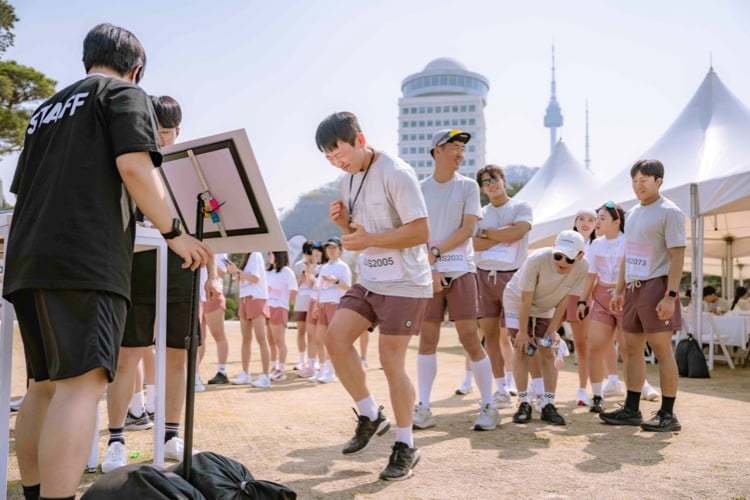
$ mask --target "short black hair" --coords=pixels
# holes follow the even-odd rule
[[[357,118],[352,112],[338,112],[330,115],[323,120],[319,125],[317,129],[315,138],[318,149],[322,152],[326,152],[335,149],[339,140],[354,146],[357,136],[362,131]]]
[[[476,175],[476,179],[477,183],[481,186],[481,179],[483,175],[488,174],[491,178],[496,179],[501,179],[506,187],[507,189],[507,182],[505,174],[502,168],[498,165],[492,164],[488,164],[483,167],[477,171]]]
[[[708,297],[706,296],[716,295],[717,292],[715,287],[708,285],[710,286],[705,286],[703,289],[703,298]]]
[[[169,96],[151,96],[151,99],[157,119],[159,125],[164,128],[176,128],[180,126],[182,119],[182,113],[181,108],[177,100]]]
[[[313,250],[315,246],[315,242],[311,240],[309,240],[302,244],[302,253],[306,255],[312,255]]]
[[[664,167],[661,161],[653,159],[647,160],[638,160],[631,168],[630,173],[631,179],[635,177],[637,173],[641,173],[642,175],[654,177],[657,179],[664,179]]]
[[[87,73],[93,66],[101,66],[110,68],[123,76],[137,66],[143,67],[136,78],[138,83],[143,75],[146,65],[146,55],[145,50],[135,35],[126,29],[107,23],[102,23],[91,29],[86,36],[83,43],[83,63]]]

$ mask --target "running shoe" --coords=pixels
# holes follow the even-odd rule
[[[413,475],[413,469],[418,463],[420,459],[420,454],[418,448],[411,448],[406,444],[402,442],[397,442],[393,445],[391,455],[390,455],[388,464],[384,470],[380,473],[380,479],[388,481],[398,481],[407,479]]]
[[[18,412],[24,400],[24,397],[23,397],[10,401],[10,411],[13,412]]]
[[[195,392],[197,393],[206,391],[206,388],[202,381],[198,375],[196,375],[195,382]]]
[[[164,447],[165,459],[179,462],[183,460],[184,456],[184,442],[182,438],[175,436],[166,442]],[[192,453],[194,455],[200,452],[198,449],[193,448]]]
[[[485,431],[494,430],[497,426],[500,420],[500,415],[497,409],[490,404],[485,404],[480,408],[480,412],[473,426],[473,430],[478,431]]]
[[[217,372],[216,375],[207,382],[208,385],[220,385],[229,384],[229,380],[225,373],[219,372]]]
[[[594,396],[592,402],[591,406],[589,410],[590,412],[595,413],[601,414],[604,411],[603,406],[603,398],[600,396]]]
[[[348,455],[359,452],[367,446],[374,435],[383,436],[390,428],[390,423],[383,413],[383,406],[378,407],[378,413],[377,417],[374,421],[363,415],[358,414],[356,410],[353,411],[357,417],[357,424],[354,435],[346,444],[342,451],[343,454]]]
[[[139,417],[134,416],[129,410],[126,416],[124,427],[124,430],[131,431],[147,430],[153,428],[153,422],[149,415],[145,412]]]
[[[659,398],[659,394],[657,390],[646,381],[645,380],[642,390],[641,395],[641,399],[649,401],[657,401]]]
[[[675,414],[665,412],[659,409],[650,420],[642,422],[641,425],[642,430],[650,432],[679,432],[681,429],[681,425]]]
[[[298,372],[298,376],[301,378],[309,378],[313,377],[316,373],[316,371],[310,366],[305,366]]]
[[[255,379],[251,383],[252,386],[257,388],[266,389],[271,387],[271,380],[267,374],[262,374]]]
[[[560,415],[553,403],[548,403],[542,408],[541,415],[541,420],[545,421],[553,425],[566,425],[565,419]]]
[[[457,395],[466,395],[473,391],[472,382],[470,378],[467,382],[466,379],[455,391],[456,396]]]
[[[285,372],[281,370],[276,369],[270,373],[270,379],[273,381],[277,381],[286,380],[287,378]]]
[[[126,447],[121,441],[113,441],[108,447],[103,461],[101,465],[102,472],[106,474],[120,467],[128,465],[128,459]]]
[[[590,402],[587,392],[585,388],[579,388],[576,393],[577,405],[578,406],[589,406]]]
[[[616,382],[612,382],[608,379],[605,383],[603,389],[603,396],[606,397],[622,396],[626,394],[625,393],[622,382],[618,381]]]
[[[503,392],[498,390],[493,395],[493,402],[496,408],[501,409],[512,408],[513,406],[511,395],[507,392]]]
[[[425,405],[420,402],[419,404],[415,406],[413,417],[413,429],[425,429],[430,428],[435,426],[435,424],[431,410],[429,406]]]
[[[368,362],[366,358],[361,358],[361,362],[363,369],[367,370],[368,368]]]
[[[531,405],[527,402],[521,402],[515,414],[513,415],[512,420],[515,423],[520,424],[524,424],[530,422],[532,413]]]
[[[246,385],[251,384],[252,380],[251,376],[247,373],[243,371],[240,374],[231,381],[232,384],[237,385]]]
[[[619,425],[640,426],[643,421],[641,412],[638,410],[632,410],[623,406],[616,410],[609,412],[603,412],[599,414],[600,419],[605,423],[611,425]]]

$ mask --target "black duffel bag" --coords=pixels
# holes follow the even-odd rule
[[[196,488],[175,473],[159,469],[151,465],[128,465],[114,470],[98,479],[82,496],[82,500],[131,500],[135,499],[144,500],[205,500],[205,496]]]
[[[680,340],[675,349],[675,358],[678,369],[679,375],[683,377],[694,378],[710,378],[707,362],[700,344],[690,333],[687,338]]]
[[[283,485],[269,481],[256,480],[244,465],[236,461],[221,455],[210,452],[202,452],[193,455],[190,476],[190,484],[199,490],[207,500],[294,500],[297,496],[295,492]],[[183,463],[173,466],[170,470],[184,478]]]

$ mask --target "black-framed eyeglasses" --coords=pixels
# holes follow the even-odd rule
[[[565,261],[569,264],[573,264],[575,263],[575,259],[571,259],[567,257],[564,254],[560,253],[555,253],[553,256],[556,261],[561,261],[564,257]]]
[[[481,179],[479,183],[481,188],[492,184],[497,184],[499,183],[499,179],[494,177],[492,177],[488,179],[487,178]]]

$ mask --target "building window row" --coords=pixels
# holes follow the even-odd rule
[[[476,90],[486,93],[489,89],[485,83],[476,78],[468,76],[446,75],[425,76],[416,78],[408,83],[403,87],[404,92],[408,92],[431,86],[457,86]]]
[[[434,162],[431,160],[406,160],[410,165],[415,168],[430,168],[434,166]],[[475,166],[475,159],[462,160],[461,166]]]
[[[476,112],[476,105],[470,105],[437,106],[419,107],[402,107],[402,114],[428,114],[445,112],[443,113],[454,112]]]
[[[476,125],[476,118],[471,118],[467,119],[463,118],[460,119],[456,118],[448,120],[424,120],[402,121],[402,128],[408,128],[440,126]]]

